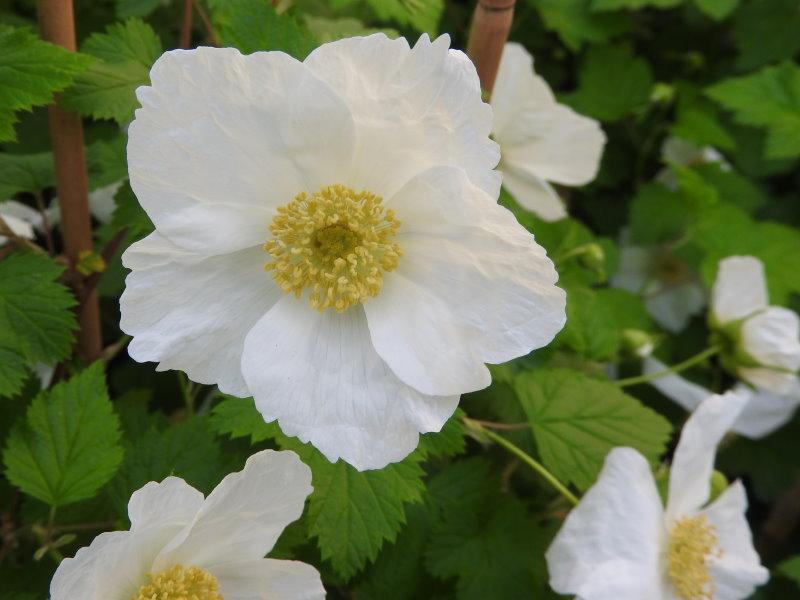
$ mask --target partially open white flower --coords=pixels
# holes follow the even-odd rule
[[[722,170],[729,171],[731,166],[720,152],[711,146],[700,147],[692,142],[676,136],[669,136],[664,141],[661,148],[661,156],[663,161],[669,164],[674,164],[691,167],[697,165],[712,163],[718,163]],[[668,166],[660,170],[655,179],[670,189],[675,190],[678,186],[678,179],[673,169]]]
[[[26,205],[14,200],[7,200],[0,203],[0,215],[14,234],[25,239],[33,239],[35,236],[35,229],[39,228],[41,224],[41,215],[35,210]],[[7,237],[0,235],[0,246],[4,244],[8,241]]]
[[[494,117],[492,132],[501,149],[500,169],[503,173],[503,185],[521,206],[548,221],[559,220],[567,215],[563,202],[549,182],[570,186],[578,186],[591,182],[597,174],[606,138],[597,121],[579,114],[568,107],[557,103],[549,85],[533,70],[533,58],[524,47],[516,43],[506,43],[491,98]]]
[[[478,78],[472,63],[443,36],[432,42],[424,35],[412,50],[406,41],[379,34],[324,44],[302,63],[280,52],[260,52],[245,56],[232,48],[166,52],[151,70],[152,86],[137,90],[142,106],[130,128],[128,155],[132,188],[157,230],[127,250],[122,261],[131,270],[121,302],[121,328],[134,337],[128,352],[137,361],[159,361],[158,370],[181,369],[191,378],[237,396],[252,396],[267,422],[277,419],[284,432],[312,443],[332,461],[340,457],[359,469],[378,468],[407,456],[417,445],[419,432],[438,431],[457,406],[459,394],[487,387],[491,377],[484,363],[502,363],[549,343],[565,323],[565,294],[555,284],[558,275],[544,251],[496,200],[499,191],[498,148],[489,138],[492,109],[481,101]]]
[[[707,398],[685,423],[671,466],[667,504],[663,505],[647,460],[633,448],[616,448],[609,453],[599,479],[570,513],[546,554],[552,589],[563,594],[575,594],[579,600],[738,600],[749,597],[755,588],[768,580],[768,571],[760,565],[745,516],[747,501],[744,487],[737,480],[709,505],[710,484],[717,445],[746,403],[745,397],[731,393]]]
[[[748,398],[746,405],[732,426],[731,430],[751,439],[759,439],[777,430],[790,420],[800,405],[800,382],[796,382],[785,394],[778,394],[742,383],[737,383],[731,390]],[[652,380],[650,383],[663,394],[680,405],[688,411],[694,411],[704,399],[713,394],[711,391],[676,374],[672,374]],[[665,370],[668,366],[651,357],[643,360],[643,372],[648,375]]]
[[[763,264],[757,258],[750,256],[733,256],[720,261],[717,275],[712,292],[710,325],[716,331],[717,339],[723,346],[721,360],[724,367],[740,378],[758,387],[780,394],[785,394],[798,384],[797,372],[800,367],[800,320],[797,314],[786,308],[768,305],[768,295]]]
[[[297,561],[265,559],[264,555],[271,550],[283,529],[302,514],[305,499],[312,490],[310,469],[292,452],[277,452],[267,450],[251,456],[242,471],[227,475],[207,497],[180,478],[169,477],[160,483],[150,482],[132,494],[128,506],[131,530],[102,533],[87,547],[80,549],[75,556],[61,562],[51,582],[50,600],[153,600],[312,600],[326,597],[319,574],[312,566]]]

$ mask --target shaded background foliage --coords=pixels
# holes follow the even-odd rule
[[[73,354],[74,304],[59,263],[45,256],[0,247],[0,437],[4,467],[0,487],[0,599],[42,599],[60,555],[68,556],[102,530],[127,527],[126,503],[130,493],[148,481],[175,473],[206,492],[254,451],[266,447],[293,449],[312,467],[314,490],[303,517],[286,531],[272,555],[297,558],[318,566],[332,598],[551,598],[543,554],[569,507],[540,480],[500,449],[466,434],[458,412],[441,434],[426,434],[411,457],[380,471],[360,473],[341,463],[331,465],[317,452],[262,421],[251,402],[228,398],[172,372],[162,373],[126,358],[117,302],[125,276],[118,255],[152,228],[126,183],[124,128],[137,105],[132,90],[148,81],[149,67],[162,51],[178,46],[183,3],[177,0],[79,0],[74,4],[81,56],[68,55],[37,40],[35,5],[30,1],[0,0],[0,197],[52,206],[56,195],[45,106],[58,91],[61,104],[84,115],[91,191],[119,182],[112,217],[96,219],[96,247],[111,249],[99,285],[106,350],[103,365],[88,366]],[[550,347],[494,369],[492,387],[463,398],[462,409],[473,418],[530,425],[503,433],[580,492],[591,486],[607,450],[616,445],[636,446],[658,468],[686,414],[648,386],[637,386],[625,394],[606,381],[609,364],[625,375],[637,373],[638,365],[625,351],[623,330],[640,329],[660,337],[659,357],[673,363],[704,348],[709,334],[702,313],[679,335],[667,335],[651,320],[640,296],[608,286],[618,266],[620,239],[659,250],[666,258],[663,267],[696,274],[709,286],[720,257],[751,253],[765,263],[772,302],[800,310],[800,34],[800,3],[796,0],[519,0],[511,37],[534,53],[536,68],[566,104],[602,122],[608,141],[597,181],[581,189],[562,190],[572,218],[547,224],[520,210],[505,192],[501,198],[553,256],[568,294],[568,325]],[[236,46],[244,52],[279,49],[301,58],[321,42],[377,30],[414,39],[421,32],[449,32],[455,47],[464,47],[473,3],[449,0],[285,0],[275,9],[264,0],[206,0],[194,20],[193,42]],[[759,550],[774,576],[757,598],[785,598],[800,595],[800,464],[800,416],[762,441],[728,438],[719,456],[718,469],[746,482],[751,502],[750,519]],[[665,164],[661,144],[670,136],[721,151],[727,163]],[[716,363],[692,371],[693,379],[718,391],[730,384]],[[39,375],[45,365],[56,366],[55,385],[42,390]],[[579,251],[597,243],[603,256]],[[670,168],[669,185],[658,174]],[[62,241],[54,228],[56,252]]]

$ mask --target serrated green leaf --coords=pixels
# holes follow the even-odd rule
[[[655,245],[664,243],[674,240],[681,235],[688,221],[687,206],[684,199],[678,192],[671,190],[660,184],[652,183],[642,187],[632,201],[629,208],[629,222],[631,241],[636,244],[647,245]]]
[[[77,54],[41,40],[25,29],[4,28],[0,30],[0,141],[16,140],[13,125],[16,121],[14,112],[18,110],[29,110],[34,106],[52,103],[54,93],[64,89],[74,80],[75,76],[87,67],[91,61],[88,57]]]
[[[558,335],[556,340],[581,355],[594,360],[602,360],[612,358],[619,349],[619,332],[616,325],[613,311],[605,297],[595,290],[584,286],[572,285],[566,287],[567,295],[567,321],[565,327]]]
[[[217,433],[227,435],[233,439],[244,437],[249,437],[252,444],[269,439],[273,439],[281,433],[276,422],[266,423],[263,417],[258,411],[252,398],[238,398],[220,393],[222,400],[212,410],[209,420],[209,426]]]
[[[538,9],[547,28],[556,31],[565,44],[573,51],[579,51],[585,42],[603,43],[628,30],[630,26],[630,19],[624,14],[609,14],[592,11],[591,0],[528,0],[529,3]]]
[[[766,154],[767,158],[788,158],[800,155],[800,67],[789,62],[779,65],[765,68],[746,76],[728,79],[707,88],[706,93],[725,108],[733,112],[736,121],[745,125],[764,127],[767,132]]]
[[[136,88],[149,82],[149,69],[162,52],[161,42],[151,27],[139,19],[131,19],[123,23],[116,23],[109,26],[105,33],[94,33],[84,42],[81,51],[98,59],[90,68],[76,78],[75,84],[61,95],[61,105],[97,119],[113,119],[122,125],[130,121],[138,104],[134,93]]]
[[[53,164],[53,158],[51,152],[21,155],[4,153],[0,154],[0,201],[20,192],[38,193],[45,188],[55,184],[55,174]]]
[[[454,456],[463,453],[466,447],[465,431],[462,419],[465,414],[459,407],[445,424],[440,432],[431,432],[420,435],[420,440],[417,452],[426,458],[436,458],[444,456]]]
[[[444,0],[366,0],[381,20],[392,20],[404,26],[409,25],[420,32],[426,32],[432,35],[437,34],[438,24],[444,9]]]
[[[116,13],[119,18],[126,19],[133,17],[145,17],[155,10],[158,6],[164,3],[163,0],[117,0],[116,5]]]
[[[15,395],[21,390],[28,374],[25,358],[22,353],[9,346],[5,346],[1,339],[0,341],[0,397]]]
[[[53,506],[60,506],[92,497],[116,472],[123,455],[119,442],[120,438],[119,421],[108,398],[102,364],[98,362],[69,380],[58,384],[35,398],[28,410],[25,419],[18,422],[11,431],[3,457],[8,479],[23,491]]]
[[[579,372],[564,369],[542,370],[523,373],[517,377],[515,388],[532,428],[542,461],[562,482],[571,482],[583,491],[593,484],[603,464],[606,454],[615,447],[624,446],[636,449],[653,463],[657,462],[665,450],[671,431],[670,422],[609,382],[593,379]]]
[[[67,288],[56,281],[64,269],[46,256],[26,252],[13,254],[0,261],[0,342],[22,354],[31,362],[52,363],[68,356],[71,349],[76,322],[71,308],[75,305],[75,300]]]
[[[695,0],[695,3],[700,10],[715,20],[721,20],[729,16],[737,7],[739,3],[739,0]]]
[[[303,14],[303,21],[305,25],[318,42],[323,43],[334,41],[348,37],[369,35],[378,32],[384,32],[388,37],[395,38],[400,34],[395,30],[387,28],[377,28],[367,27],[361,20],[354,18],[346,17],[334,19],[308,14]]]
[[[737,45],[740,53],[736,64],[743,69],[752,69],[771,62],[793,58],[800,50],[800,37],[797,33],[800,29],[800,13],[796,0],[751,0],[742,5],[735,15],[733,26]]]

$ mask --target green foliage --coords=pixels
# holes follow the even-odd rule
[[[0,141],[7,141],[16,139],[13,126],[16,121],[15,111],[28,110],[35,106],[52,103],[53,93],[63,90],[74,80],[75,76],[88,66],[90,59],[38,39],[34,34],[27,30],[10,28],[0,25]]]
[[[561,481],[568,481],[585,490],[595,481],[608,451],[619,445],[636,449],[655,464],[664,452],[671,433],[671,427],[668,421],[609,382],[592,379],[581,373],[562,369],[542,370],[520,374],[516,380],[515,388],[533,430],[542,461]]]
[[[366,0],[380,20],[391,20],[403,26],[411,26],[417,31],[429,33],[435,35],[438,28],[438,24],[444,9],[444,0]]]
[[[26,493],[53,506],[61,506],[92,497],[115,473],[123,457],[120,445],[119,420],[114,413],[106,391],[102,363],[96,363],[83,372],[39,395],[33,400],[24,419],[19,420],[9,435],[3,457],[6,475],[9,481]]]
[[[780,563],[775,570],[777,574],[788,578],[795,582],[800,587],[800,555],[796,555]]]
[[[0,198],[4,199],[19,192],[37,193],[56,182],[53,166],[53,157],[49,151],[37,154],[23,155],[0,153]]]
[[[132,19],[122,23],[114,24],[108,27],[105,33],[94,33],[82,44],[81,51],[97,59],[89,69],[76,78],[75,84],[62,95],[61,104],[96,119],[113,119],[123,125],[133,117],[134,110],[138,105],[134,92],[136,88],[149,83],[149,70],[162,51],[162,45],[157,35],[150,26],[138,19]]]
[[[607,14],[593,11],[592,0],[527,0],[540,11],[541,17],[548,29],[556,31],[563,42],[573,51],[579,50],[586,42],[599,43],[607,42],[613,37],[626,31],[630,27],[630,22],[625,15],[617,14]]]

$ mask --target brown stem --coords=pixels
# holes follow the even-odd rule
[[[88,199],[88,181],[85,158],[82,123],[79,115],[54,105],[49,108],[49,117],[55,168],[58,188],[62,229],[66,254],[72,268],[77,265],[81,251],[92,251],[92,233]],[[42,37],[46,40],[72,51],[76,51],[73,5],[72,0],[38,0],[38,11]],[[78,319],[80,326],[78,337],[78,351],[87,360],[94,360],[100,353],[102,346],[98,300],[95,292],[84,296],[76,291],[76,296],[82,300],[78,308]],[[75,276],[74,281],[80,283],[80,279]]]
[[[489,421],[474,419],[471,420],[483,426],[492,429],[513,431],[514,430],[522,430],[530,428],[530,423],[517,423],[509,424],[498,422]]]
[[[505,43],[512,23],[515,0],[478,0],[474,13],[467,46],[467,53],[474,63],[480,79],[481,85],[487,95],[491,94],[496,78],[499,65]]]
[[[41,192],[35,192],[35,198],[37,207],[42,219],[42,226],[44,230],[46,244],[48,252],[51,256],[55,256],[55,246],[53,238],[49,220]]]
[[[221,45],[220,40],[207,14],[199,2],[193,2],[195,9],[200,17],[209,38],[213,46],[220,47]]]
[[[193,7],[194,3],[193,0],[184,0],[180,34],[180,48],[187,49],[191,47],[193,12]]]
[[[15,233],[1,215],[0,217],[0,235],[1,235],[7,238],[14,244],[21,248],[29,250],[36,253],[43,254],[44,250],[40,247],[27,239]]]

